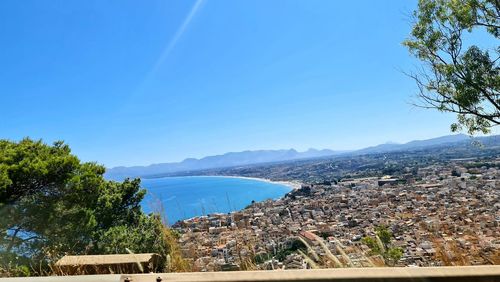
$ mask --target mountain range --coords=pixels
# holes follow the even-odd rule
[[[340,155],[346,155],[350,154],[355,155],[410,150],[435,146],[471,141],[471,137],[463,134],[445,136],[424,140],[417,140],[402,144],[392,143],[382,144],[353,151],[337,151],[326,149],[321,150],[311,149],[303,152],[299,152],[294,149],[280,150],[261,150],[237,152],[231,152],[221,155],[210,156],[199,159],[191,158],[186,159],[180,162],[152,164],[148,166],[116,167],[107,169],[105,178],[119,180],[128,177],[141,177],[179,172],[188,171],[239,166],[275,162],[279,162],[303,159],[316,158]],[[500,136],[494,136],[474,138],[481,140],[498,139]]]
[[[188,158],[180,162],[170,163],[165,163],[153,164],[148,166],[116,167],[107,170],[105,176],[109,179],[119,180],[128,177],[136,177],[177,172],[198,170],[246,165],[302,159],[313,158],[337,155],[347,151],[336,151],[325,149],[324,150],[310,149],[304,152],[299,152],[294,149],[287,150],[262,150],[235,152],[226,153],[222,155],[208,156],[200,159]]]
[[[424,140],[416,140],[408,142],[403,144],[391,143],[380,144],[380,145],[369,147],[355,151],[356,154],[361,154],[380,153],[406,150],[410,150],[451,143],[462,142],[466,141],[471,140],[470,136],[463,134],[458,134],[456,135],[449,135],[430,139]]]

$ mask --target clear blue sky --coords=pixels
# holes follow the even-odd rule
[[[148,1],[104,0],[69,1],[65,0],[35,1],[3,0],[0,4],[0,138],[18,140],[26,136],[47,141],[65,140],[82,160],[93,160],[108,166],[149,164],[244,150],[294,148],[301,150],[309,148],[354,149],[389,141],[400,142],[449,134],[449,125],[455,116],[416,108],[409,104],[416,90],[413,82],[401,72],[419,65],[401,44],[410,31],[409,15],[416,5],[415,1],[274,1],[262,0]]]

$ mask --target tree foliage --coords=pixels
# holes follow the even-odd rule
[[[140,180],[126,180],[122,182],[108,181],[102,178],[106,168],[95,163],[84,163],[71,153],[70,148],[62,142],[57,142],[50,146],[40,141],[25,139],[17,143],[0,139],[0,268],[7,269],[17,268],[25,270],[21,265],[35,264],[46,265],[65,254],[102,254],[125,253],[127,248],[135,252],[154,252],[164,255],[169,253],[175,240],[171,240],[170,236],[158,216],[144,214],[139,205],[146,192],[140,187]]]
[[[457,122],[451,125],[452,132],[465,129],[471,134],[479,132],[488,133],[491,127],[500,124],[500,92],[499,62],[500,48],[497,41],[500,35],[500,2],[496,0],[419,0],[418,8],[413,14],[415,22],[410,37],[404,43],[415,56],[425,63],[421,71],[409,75],[416,80],[419,90],[419,106],[457,114]],[[478,39],[485,37],[490,40],[484,47]]]
[[[386,227],[382,226],[378,226],[377,228],[376,226],[376,233],[378,237],[382,243],[385,249],[387,249],[391,241],[393,235],[392,234]]]
[[[373,237],[368,236],[363,238],[362,242],[370,248],[373,254],[381,255],[389,265],[394,265],[399,261],[403,254],[403,250],[398,247],[394,247],[391,242],[393,235],[386,227],[382,226],[375,227],[375,236]]]

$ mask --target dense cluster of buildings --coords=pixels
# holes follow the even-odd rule
[[[325,262],[328,256],[332,262],[338,260],[342,266],[373,266],[387,263],[381,255],[377,255],[365,244],[364,237],[374,236],[376,227],[384,226],[392,232],[391,245],[402,249],[402,256],[393,264],[403,266],[500,264],[500,171],[496,165],[470,168],[462,162],[453,162],[447,165],[438,165],[422,168],[416,173],[394,177],[379,177],[347,179],[331,185],[319,184],[306,184],[281,199],[255,203],[243,210],[226,214],[214,214],[182,221],[173,226],[181,233],[180,242],[185,257],[192,259],[196,270],[205,271],[258,268],[263,269],[283,269],[333,266]],[[302,249],[297,248],[297,242],[301,242]]]

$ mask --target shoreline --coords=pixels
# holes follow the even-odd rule
[[[220,175],[192,175],[188,176],[176,176],[160,177],[163,178],[192,178],[203,177],[226,178],[233,178],[250,180],[268,183],[272,184],[276,184],[290,188],[290,190],[288,193],[295,191],[301,188],[303,182],[297,181],[273,181],[269,179],[253,177],[238,176]],[[181,219],[171,224],[170,223],[167,225],[171,226],[178,222],[189,221],[194,219],[203,217],[203,215],[198,215],[191,217]],[[232,210],[231,212],[236,212],[241,211],[245,209],[245,206],[244,208]],[[278,198],[270,199],[274,201],[282,199],[286,194]],[[158,179],[160,178],[155,178]]]
[[[169,176],[154,178],[144,178],[147,179],[172,178],[181,178],[202,177],[209,177],[230,178],[245,179],[250,180],[259,181],[268,183],[277,184],[289,187],[293,191],[297,190],[301,188],[302,182],[296,180],[292,181],[274,181],[270,179],[265,178],[251,177],[244,176],[228,175],[191,175],[187,176]]]
[[[290,187],[293,190],[297,190],[301,188],[302,183],[298,181],[274,181],[270,179],[264,178],[251,177],[239,176],[234,176],[216,175],[212,175],[207,177],[218,177],[235,178],[251,180],[259,181],[269,183],[278,184]]]

